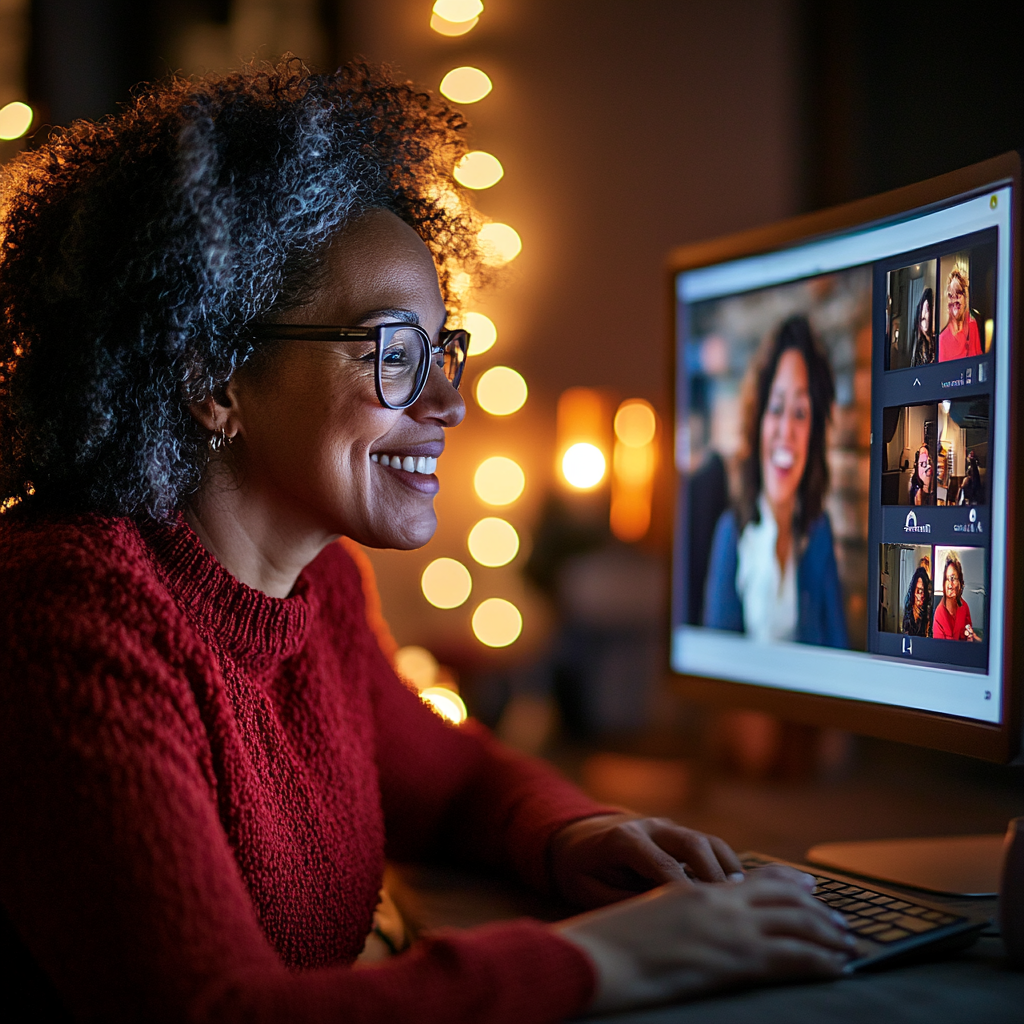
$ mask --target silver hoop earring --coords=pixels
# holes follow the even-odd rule
[[[215,452],[219,452],[225,448],[230,442],[230,438],[227,437],[226,432],[224,428],[220,428],[209,436],[208,441],[208,445],[211,451]]]

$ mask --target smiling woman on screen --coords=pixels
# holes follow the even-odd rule
[[[741,493],[735,508],[724,511],[715,529],[706,585],[704,626],[742,632],[762,641],[787,640],[836,647],[849,645],[830,520],[822,505],[829,484],[824,437],[835,391],[829,362],[813,338],[807,318],[794,315],[769,337],[755,360],[747,382],[744,438],[747,451],[741,468]]]
[[[123,1021],[309,1021],[540,1022],[769,978],[837,974],[846,958],[847,938],[794,872],[744,879],[727,844],[676,825],[599,807],[544,765],[504,749],[478,726],[450,727],[397,678],[367,622],[361,578],[340,537],[377,547],[418,548],[435,533],[436,464],[465,410],[458,389],[469,338],[446,327],[452,268],[474,266],[477,222],[450,202],[450,172],[465,150],[460,115],[365,65],[318,76],[292,61],[230,75],[171,80],[140,93],[124,113],[98,124],[78,123],[4,169],[2,200],[0,406],[0,679],[0,927],[8,970],[5,999],[37,1006],[40,1016]],[[385,859],[445,859],[503,869],[552,897],[604,911],[551,926],[527,920],[429,937],[378,964],[352,970],[372,928]]]

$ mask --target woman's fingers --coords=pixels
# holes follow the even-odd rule
[[[785,937],[771,940],[768,945],[765,958],[765,976],[786,977],[834,977],[840,975],[849,960],[849,952],[840,952],[821,945],[792,938]]]
[[[764,935],[802,939],[845,954],[854,947],[854,940],[844,925],[835,920],[827,911],[823,914],[813,912],[806,908],[785,908],[773,907],[757,911],[758,924]]]
[[[742,873],[742,866],[730,847],[721,839],[681,827],[669,821],[654,820],[651,824],[651,837],[658,845],[679,862],[684,862],[701,881],[722,882],[730,875]]]

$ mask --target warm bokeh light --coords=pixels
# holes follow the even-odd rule
[[[514,259],[522,251],[522,242],[520,237],[514,229],[506,224],[495,222],[484,225],[479,232],[478,237],[482,257],[485,263],[494,266],[504,265]]]
[[[482,0],[436,0],[431,11],[449,22],[460,23],[475,19],[484,11]]]
[[[419,694],[421,699],[435,710],[441,716],[457,726],[467,719],[467,709],[459,694],[446,687],[434,686],[423,690]]]
[[[445,19],[433,12],[430,19],[430,27],[439,34],[450,37],[457,37],[469,32],[478,23],[479,19],[475,18],[464,22],[452,22]]]
[[[467,312],[462,317],[461,326],[470,333],[470,344],[468,355],[477,356],[486,352],[494,345],[497,339],[497,328],[488,316],[478,312]]]
[[[611,500],[609,522],[613,535],[622,541],[633,542],[642,538],[650,528],[654,477],[657,458],[656,438],[658,427],[657,417],[650,404],[641,399],[630,399],[620,405],[615,417],[614,424],[616,438],[612,458]]]
[[[492,456],[482,461],[474,476],[474,488],[479,498],[487,504],[498,506],[510,504],[519,498],[525,487],[525,475],[519,465],[512,459],[502,456]]]
[[[635,491],[624,491],[620,493],[613,493],[609,516],[609,524],[614,537],[626,542],[633,542],[641,539],[647,532],[650,526],[651,512],[651,498]]]
[[[491,415],[502,416],[512,414],[522,407],[527,398],[528,390],[524,377],[515,370],[504,366],[494,366],[484,372],[477,380],[475,387],[475,397],[479,406]]]
[[[468,535],[468,548],[473,558],[482,565],[488,567],[498,567],[508,564],[516,557],[520,546],[519,536],[511,524],[499,517],[486,517],[475,524]]]
[[[465,187],[477,190],[487,189],[495,185],[504,176],[504,170],[499,160],[490,153],[480,150],[475,150],[467,153],[461,158],[454,168],[453,175],[456,181]]]
[[[439,666],[437,660],[429,650],[420,646],[411,645],[400,648],[395,654],[395,668],[397,673],[419,691],[423,690],[434,685],[437,679]]]
[[[451,558],[444,557],[433,560],[425,569],[421,578],[421,589],[428,602],[438,608],[449,609],[462,605],[470,595],[472,588],[472,579],[468,569],[460,562]]]
[[[34,115],[32,108],[28,105],[20,101],[13,101],[0,108],[0,139],[9,141],[22,137],[29,129],[32,123]]]
[[[518,638],[522,630],[522,617],[517,607],[507,600],[500,598],[489,598],[481,603],[474,612],[472,618],[472,628],[475,636],[484,644],[491,647],[506,647]]]
[[[440,84],[440,92],[447,98],[454,102],[467,104],[477,102],[487,96],[492,91],[492,83],[489,77],[482,71],[476,68],[468,66],[463,66],[452,70],[445,75]]]
[[[651,405],[643,399],[630,399],[620,404],[614,419],[614,431],[617,439],[630,448],[640,448],[650,443],[655,437],[657,422],[655,413]]]
[[[605,457],[598,447],[585,441],[573,445],[564,453],[561,464],[562,472],[567,482],[578,489],[589,489],[599,484],[605,475],[606,463]]]

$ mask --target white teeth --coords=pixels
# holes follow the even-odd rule
[[[374,453],[370,456],[371,460],[389,468],[400,469],[410,473],[417,473],[425,475],[434,474],[438,462],[436,457],[418,457],[408,456],[402,457],[397,455],[389,456],[385,454]]]
[[[795,462],[795,457],[793,451],[787,448],[780,447],[773,449],[771,455],[771,461],[774,466],[781,469],[791,469]]]

